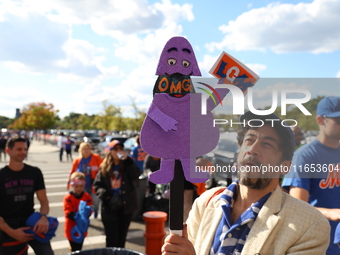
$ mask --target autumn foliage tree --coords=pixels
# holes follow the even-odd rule
[[[13,128],[18,129],[32,130],[35,129],[44,130],[49,129],[54,127],[59,118],[57,114],[60,110],[55,110],[53,104],[49,104],[42,102],[37,102],[29,104],[23,108],[21,113],[21,117],[16,120],[13,125]]]

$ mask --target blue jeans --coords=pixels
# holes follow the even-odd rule
[[[62,160],[64,149],[62,148],[60,148],[60,151],[59,156],[61,162]]]

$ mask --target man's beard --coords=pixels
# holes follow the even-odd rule
[[[247,177],[243,178],[240,178],[239,182],[240,184],[245,186],[251,189],[260,190],[264,189],[269,186],[269,185],[272,181],[272,178],[258,178],[254,180],[252,178],[248,178]]]
[[[262,172],[261,169],[261,164],[255,157],[251,156],[245,158],[239,162],[239,166],[243,166],[245,167],[249,166],[244,164],[249,163],[251,163],[259,172],[256,173],[260,176],[254,176],[251,178],[249,177],[247,172],[242,172],[240,170],[238,174],[239,178],[239,183],[251,189],[260,190],[264,189],[269,186],[272,181],[272,178],[265,177]]]

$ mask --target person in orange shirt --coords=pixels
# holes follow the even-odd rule
[[[64,213],[65,217],[64,232],[64,236],[69,240],[70,246],[70,252],[81,250],[84,240],[83,238],[87,236],[87,231],[84,233],[81,233],[85,236],[83,237],[76,236],[80,239],[75,241],[73,235],[72,230],[76,225],[76,214],[78,211],[80,201],[85,201],[88,206],[92,206],[92,198],[90,194],[84,191],[85,189],[85,175],[81,172],[75,172],[71,175],[71,179],[70,183],[72,190],[64,197],[63,201]]]
[[[94,213],[94,217],[96,218],[98,214],[99,200],[94,191],[93,186],[93,182],[99,170],[101,164],[103,160],[98,154],[92,152],[92,146],[88,143],[84,142],[80,144],[79,151],[79,157],[73,161],[72,167],[71,169],[70,176],[75,172],[81,172],[85,174],[85,179],[86,183],[85,187],[85,191],[91,195],[93,201]],[[69,185],[70,179],[66,188],[69,189]]]

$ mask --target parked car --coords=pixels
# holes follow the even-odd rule
[[[129,155],[133,147],[135,147],[137,145],[136,140],[136,138],[135,137],[131,137],[127,139],[124,143],[124,149]]]
[[[85,135],[83,139],[85,140],[83,141],[90,143],[92,146],[93,150],[96,150],[96,148],[101,141],[101,137],[99,136],[95,133],[85,133]]]
[[[211,174],[209,179],[206,183],[206,188],[209,189],[213,187],[220,186],[227,186],[231,183],[234,178],[233,174],[237,174],[231,171],[237,168],[233,167],[236,160],[239,148],[237,141],[237,132],[227,132],[221,134],[218,144],[214,150],[206,155],[206,156],[211,162],[215,167],[215,172]]]
[[[71,132],[70,137],[74,142],[74,150],[76,153],[79,149],[79,145],[83,142],[85,141],[83,140],[84,134],[80,133],[72,133]]]
[[[113,140],[117,140],[124,144],[124,143],[127,139],[127,137],[120,135],[106,135],[102,140],[102,142],[98,143],[97,147],[96,148],[96,152],[103,157],[104,157],[106,152],[105,150],[107,147],[108,143],[112,141]]]
[[[96,150],[96,148],[100,142],[101,140],[101,139],[97,134],[93,133],[86,132],[84,133],[74,133],[70,134],[70,138],[73,139],[74,143],[74,150],[76,153],[79,149],[80,144],[83,142],[87,142],[91,144],[93,149]]]

